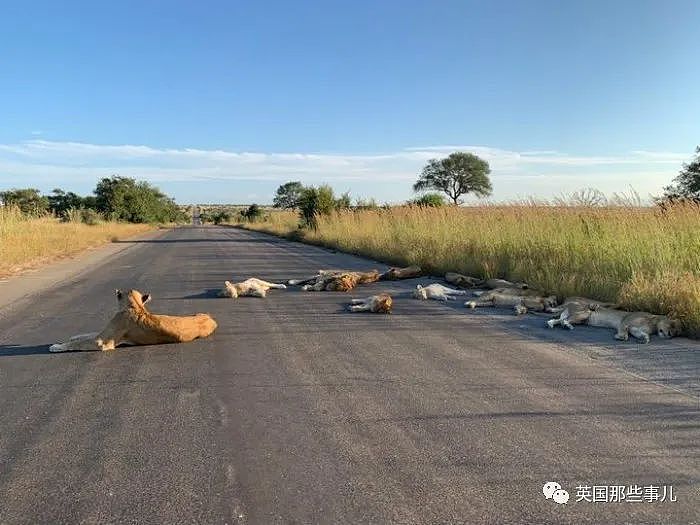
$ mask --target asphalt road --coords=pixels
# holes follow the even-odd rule
[[[480,310],[410,299],[407,294],[416,281],[371,284],[351,294],[272,290],[267,298],[218,299],[211,292],[226,280],[253,276],[283,281],[326,267],[383,268],[359,258],[232,228],[180,228],[148,241],[134,242],[98,265],[0,311],[0,523],[199,523],[461,523],[528,524],[551,523],[700,523],[700,468],[699,343],[680,339],[643,346],[614,342],[607,330],[548,331],[539,317],[516,318],[506,311]],[[189,344],[119,349],[109,353],[48,354],[47,346],[76,333],[99,330],[116,309],[112,289],[134,287],[153,294],[152,311],[175,314],[209,312],[220,322],[213,337]],[[676,501],[603,503],[576,502],[577,485],[672,485]],[[349,298],[369,295],[381,289],[395,292],[394,315],[350,314],[343,310]],[[555,480],[571,493],[567,505],[543,498],[542,485]]]

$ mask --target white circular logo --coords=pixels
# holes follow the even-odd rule
[[[565,504],[568,502],[569,498],[569,494],[566,490],[560,489],[558,490],[557,490],[553,493],[552,498],[556,503],[561,504]]]
[[[545,483],[542,490],[545,497],[548,499],[552,498],[554,492],[561,489],[561,485],[556,482],[551,481],[546,483]]]

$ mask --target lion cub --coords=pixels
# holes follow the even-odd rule
[[[113,350],[121,344],[142,345],[189,342],[195,339],[207,337],[217,329],[217,323],[209,314],[201,313],[191,316],[174,316],[153,314],[144,306],[152,297],[148,294],[143,294],[137,290],[130,290],[125,293],[115,290],[118,303],[118,311],[102,332],[75,336],[65,343],[51,345],[49,352],[108,350]]]
[[[352,312],[363,312],[368,311],[374,313],[384,313],[389,314],[392,310],[393,301],[390,295],[384,293],[372,296],[361,299],[352,299],[348,309]]]
[[[229,281],[225,281],[225,288],[219,292],[219,297],[227,297],[234,298],[246,296],[266,298],[267,291],[270,289],[286,289],[286,285],[272,283],[255,278],[250,278],[238,283],[232,283]]]
[[[455,296],[467,295],[467,291],[453,289],[438,283],[433,283],[426,286],[418,285],[416,287],[412,294],[414,298],[422,300],[427,300],[429,299],[443,301],[455,300]]]

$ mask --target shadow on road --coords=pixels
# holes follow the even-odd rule
[[[272,244],[277,244],[283,242],[282,240],[270,239],[259,239],[249,238],[243,239],[221,238],[185,238],[181,239],[159,239],[113,240],[112,243],[117,244],[169,244],[202,243],[219,243],[223,242],[245,244],[251,243]]]
[[[201,299],[222,298],[218,295],[222,288],[211,288],[199,293],[183,296],[182,299]]]
[[[29,345],[25,346],[8,344],[10,345],[0,345],[0,357],[13,356],[34,355],[49,354],[49,344],[39,345]]]

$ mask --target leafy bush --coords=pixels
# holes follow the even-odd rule
[[[230,222],[231,218],[231,214],[225,211],[219,211],[212,216],[212,221],[215,225],[219,225],[225,223]]]
[[[90,207],[86,205],[85,199],[73,192],[66,192],[56,187],[47,198],[50,211],[54,213],[54,215],[68,222],[72,222],[70,220],[66,220],[66,215],[72,210],[77,210]],[[92,206],[93,210],[96,206]]]
[[[349,192],[344,192],[339,198],[335,200],[335,208],[339,210],[344,209],[350,209],[352,206],[351,202],[351,198]]]
[[[695,150],[696,155],[691,162],[683,164],[682,169],[678,176],[673,181],[674,184],[664,187],[665,193],[661,201],[661,203],[690,201],[696,203],[700,203],[700,145]]]
[[[112,219],[136,223],[152,223],[185,222],[184,214],[175,203],[158,189],[143,181],[137,181],[128,177],[114,176],[110,178],[104,178],[99,181],[94,192],[96,197],[96,209]]]
[[[329,185],[323,185],[318,187],[308,187],[304,189],[299,200],[299,208],[300,226],[304,228],[309,228],[316,229],[319,215],[329,215],[336,209],[337,205],[333,190]]]
[[[252,204],[246,210],[241,210],[240,214],[243,219],[248,221],[253,222],[257,221],[261,219],[263,215],[263,210],[256,204]]]
[[[297,208],[299,199],[304,188],[301,182],[297,181],[291,181],[293,182],[288,182],[278,187],[273,202],[273,208],[289,209]]]
[[[47,197],[41,195],[39,190],[31,188],[25,189],[14,189],[0,192],[0,200],[4,206],[17,208],[23,213],[35,217],[39,217],[47,214],[49,209],[49,201]]]
[[[62,222],[73,223],[80,223],[88,225],[97,225],[104,221],[102,217],[98,212],[93,209],[83,208],[73,208],[67,210],[62,214],[61,219]]]
[[[80,220],[83,224],[92,225],[96,225],[102,222],[102,218],[100,214],[94,209],[85,208],[80,210]]]
[[[440,207],[445,205],[445,199],[441,194],[437,193],[426,193],[415,199],[408,201],[408,205],[413,205],[421,207]]]

